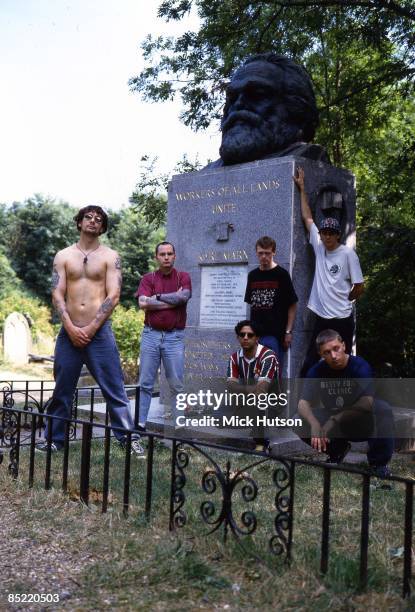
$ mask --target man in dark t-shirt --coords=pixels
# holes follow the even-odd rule
[[[327,453],[329,462],[341,463],[351,447],[350,440],[361,441],[368,440],[368,461],[378,476],[387,476],[389,472],[387,465],[393,453],[393,416],[390,406],[385,402],[374,398],[374,393],[372,368],[363,358],[347,354],[345,348],[345,344],[336,330],[324,330],[317,336],[316,343],[321,360],[307,372],[299,402],[298,411],[304,422],[301,437],[317,451]]]
[[[259,340],[261,344],[268,347],[277,354],[281,372],[284,354],[291,344],[292,338],[292,332],[298,300],[289,273],[275,261],[276,245],[275,240],[267,236],[258,239],[256,243],[256,252],[260,266],[251,271],[248,275],[245,300],[250,306],[250,319],[258,324],[261,335]]]

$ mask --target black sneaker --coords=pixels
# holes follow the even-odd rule
[[[139,458],[145,459],[146,457],[145,452],[139,440],[137,439],[132,439],[131,444],[131,455],[135,455],[138,459]],[[126,446],[126,442],[124,441],[120,441],[119,443],[121,447],[121,448],[125,450]]]
[[[349,441],[343,452],[335,456],[330,454],[326,460],[327,465],[328,464],[338,464],[336,465],[343,463],[344,459],[351,449],[351,444]]]
[[[35,451],[38,452],[43,453],[47,453],[48,449],[48,444],[46,440],[35,445]],[[51,453],[54,453],[59,452],[60,448],[57,447],[55,443],[52,442],[50,446]]]
[[[391,476],[392,475],[390,470],[388,466],[384,465],[370,465],[370,470],[372,475],[378,478],[387,478]]]

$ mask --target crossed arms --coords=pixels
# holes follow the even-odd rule
[[[183,304],[187,303],[191,296],[191,292],[190,289],[180,287],[176,292],[160,294],[158,296],[154,295],[149,297],[149,296],[140,295],[138,302],[140,309],[145,310],[161,310],[175,308]]]

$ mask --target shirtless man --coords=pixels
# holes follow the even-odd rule
[[[112,426],[129,430],[134,427],[124,386],[119,354],[108,318],[118,303],[122,283],[121,260],[115,251],[99,242],[99,236],[107,231],[108,216],[100,206],[88,206],[81,209],[74,218],[80,235],[79,242],[56,253],[53,265],[52,282],[52,301],[63,323],[56,342],[54,366],[55,388],[48,410],[48,414],[70,419],[73,396],[84,362],[99,385],[107,403]],[[52,422],[51,451],[59,451],[64,445],[65,422],[57,419]],[[144,451],[139,442],[139,434],[133,434],[131,443],[132,453],[144,458]],[[115,435],[121,445],[125,446],[125,433],[114,430]],[[37,445],[37,450],[46,452],[48,447],[47,441]],[[45,435],[47,440],[50,420],[48,420]]]

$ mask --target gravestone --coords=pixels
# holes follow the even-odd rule
[[[3,343],[4,359],[9,362],[16,365],[23,365],[28,363],[28,356],[31,351],[32,342],[30,329],[27,320],[21,313],[13,312],[6,319],[4,324],[3,339]]]
[[[169,186],[167,237],[176,246],[176,267],[191,274],[193,289],[192,298],[189,302],[186,337],[185,390],[191,392],[215,387],[221,379],[222,389],[229,355],[238,348],[233,327],[240,320],[248,317],[249,309],[243,301],[248,271],[258,266],[255,249],[256,240],[261,236],[268,235],[275,239],[277,244],[276,261],[291,274],[299,300],[292,345],[286,356],[283,373],[284,379],[298,376],[310,337],[312,325],[311,314],[306,307],[313,277],[314,257],[301,217],[299,192],[292,179],[298,165],[304,168],[306,188],[317,226],[324,216],[337,216],[341,222],[342,232],[341,241],[352,247],[355,243],[355,201],[354,178],[348,171],[320,162],[292,156],[288,156],[217,168],[206,168],[201,171],[174,176]],[[334,200],[326,197],[328,191],[336,193]]]

